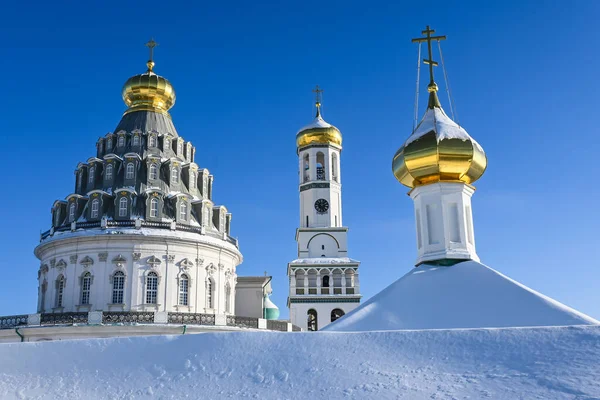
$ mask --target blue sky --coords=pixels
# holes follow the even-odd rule
[[[177,92],[177,103],[171,112],[179,133],[197,147],[196,161],[215,175],[214,199],[233,212],[232,233],[239,238],[245,261],[238,269],[240,276],[267,273],[274,275],[274,301],[287,317],[287,262],[296,257],[295,229],[299,221],[295,132],[313,118],[313,85],[324,87],[324,118],[340,128],[345,138],[342,159],[344,222],[349,226],[349,256],[361,260],[361,291],[367,299],[411,269],[416,257],[413,204],[391,172],[391,156],[411,133],[415,84],[417,49],[410,41],[428,24],[449,38],[442,47],[461,125],[484,147],[490,162],[473,198],[476,240],[481,261],[528,286],[600,319],[600,258],[597,154],[599,146],[596,117],[598,82],[595,78],[599,58],[595,46],[600,36],[590,17],[600,12],[600,2],[528,2],[348,2],[207,2],[188,6],[149,1],[138,4],[120,2],[61,4],[47,2],[4,5],[0,36],[0,74],[3,78],[0,106],[3,126],[4,215],[0,220],[0,315],[35,312],[38,265],[32,252],[41,231],[49,229],[51,204],[73,191],[75,166],[95,154],[95,140],[115,128],[125,107],[120,98],[121,85],[130,76],[144,71],[148,52],[143,45],[152,35],[160,44],[155,53],[155,71],[171,80]],[[420,97],[425,100],[425,78]],[[446,96],[440,98],[449,112]]]

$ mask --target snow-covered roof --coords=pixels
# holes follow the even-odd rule
[[[324,328],[328,331],[344,331],[473,328],[551,326],[600,324],[600,322],[535,291],[478,262],[466,261],[450,267],[442,267],[425,265],[415,268],[382,291],[342,318]]]
[[[289,264],[293,265],[302,264],[309,264],[313,265],[318,264],[350,264],[359,263],[359,261],[346,257],[337,257],[333,258],[323,257],[318,257],[314,258],[301,258],[293,260]]]
[[[328,128],[333,127],[332,125],[323,120],[323,119],[319,114],[311,123],[305,126],[297,132],[299,133],[306,130],[316,128]]]
[[[151,398],[262,399],[403,399],[407,400],[438,399],[600,399],[600,327],[541,328],[345,333],[328,332],[292,333],[261,332],[213,333],[56,341],[52,342],[8,343],[0,345],[0,398],[75,399]],[[29,331],[20,329],[26,340]]]
[[[435,131],[438,142],[445,139],[453,139],[470,140],[478,146],[480,145],[461,127],[448,117],[442,109],[438,107],[428,108],[421,121],[411,136],[405,141],[405,146],[420,138],[431,131]]]

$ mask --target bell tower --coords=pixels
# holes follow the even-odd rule
[[[322,92],[318,85],[313,91],[316,95],[316,114],[314,120],[297,133],[296,140],[299,165],[300,222],[295,236],[298,246],[298,258],[288,264],[288,275],[290,279],[290,291],[288,303],[292,323],[306,330],[317,331],[358,306],[360,302],[358,275],[359,261],[348,258],[347,239],[348,228],[342,224],[342,204],[340,158],[342,147],[342,134],[336,127],[324,121],[321,114]]]

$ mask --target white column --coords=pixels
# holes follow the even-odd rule
[[[472,214],[471,209],[471,197],[474,192],[474,187],[463,183],[440,182],[414,188],[409,194],[414,202],[416,223],[418,255],[416,265],[426,262],[449,260],[472,260],[479,261],[475,248]]]

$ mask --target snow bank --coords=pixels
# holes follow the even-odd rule
[[[502,327],[553,326],[592,324],[600,324],[595,320],[523,285],[478,262],[466,261],[450,267],[439,267],[424,265],[414,269],[360,306],[340,319],[323,329],[329,331],[355,331],[378,330],[469,328]]]
[[[258,398],[263,399],[412,399],[579,399],[600,398],[600,326],[582,327],[526,328],[477,330],[415,331],[345,333],[275,333],[267,332],[217,333],[177,336],[145,337],[7,344],[0,345],[0,398],[5,399],[184,399]]]

